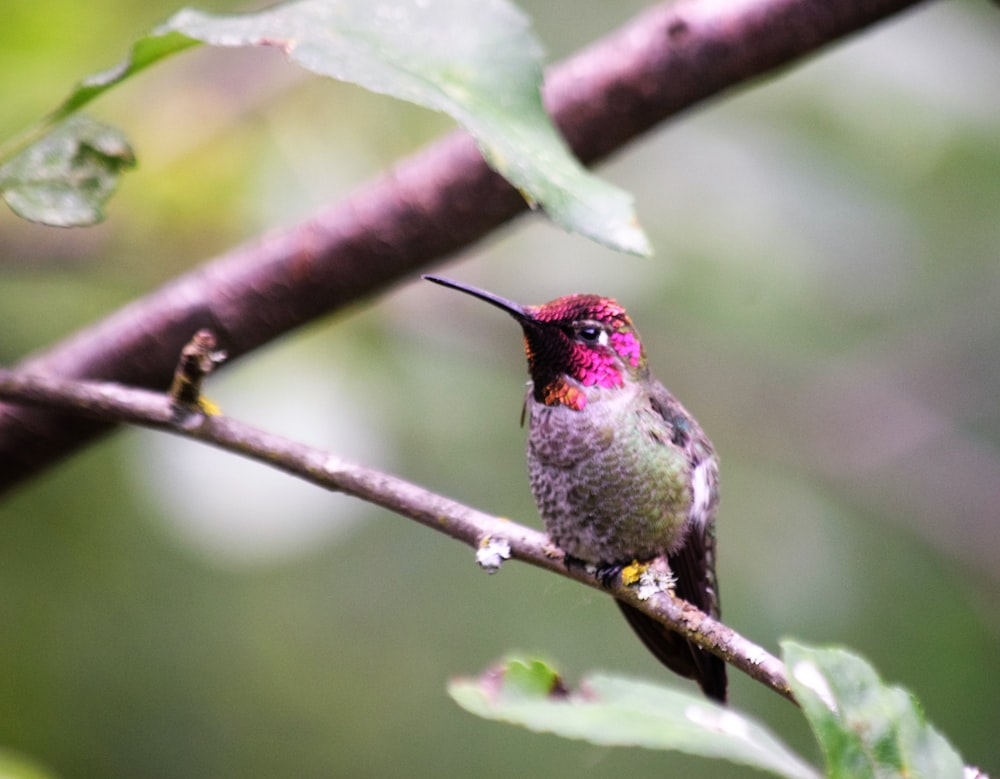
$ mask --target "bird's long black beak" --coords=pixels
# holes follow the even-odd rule
[[[480,299],[505,311],[521,322],[529,322],[534,320],[531,314],[521,305],[489,292],[443,277],[428,274],[422,276],[422,278],[437,284],[454,289]]]

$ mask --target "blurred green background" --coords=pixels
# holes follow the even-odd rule
[[[726,622],[773,651],[780,637],[847,645],[872,660],[886,679],[909,687],[967,760],[1000,775],[1000,315],[1000,13],[993,4],[969,1],[927,4],[774,78],[681,117],[620,154],[601,173],[632,191],[657,253],[652,261],[620,256],[526,217],[440,269],[526,303],[584,290],[614,296],[627,306],[641,330],[655,371],[699,418],[724,458],[719,570]],[[111,437],[8,496],[0,507],[0,744],[63,777],[596,776],[748,776],[751,771],[671,754],[599,748],[478,720],[453,704],[443,691],[448,677],[477,672],[510,650],[539,653],[574,678],[594,668],[680,684],[654,662],[601,595],[514,563],[487,578],[466,548],[407,521],[181,440],[130,429]],[[140,157],[99,228],[65,231],[32,226],[0,213],[0,363],[10,364],[236,243],[334,200],[452,126],[444,117],[297,72],[273,52],[198,51],[172,59],[97,104],[92,113],[127,129]],[[229,413],[382,468],[489,511],[537,523],[525,476],[519,415],[525,371],[517,327],[495,310],[415,280],[396,292],[284,339],[213,377],[209,394]],[[55,105],[75,79],[118,62],[132,39],[178,8],[164,1],[4,0],[0,15],[0,131],[5,137]],[[552,59],[559,59],[631,17],[639,2],[525,2]],[[758,716],[808,758],[819,759],[796,710],[734,672],[731,703]],[[209,10],[245,9],[216,0]]]

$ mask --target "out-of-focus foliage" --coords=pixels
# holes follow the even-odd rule
[[[945,738],[929,723],[914,696],[903,688],[885,685],[871,666],[855,654],[841,648],[817,648],[784,641],[782,646],[792,688],[822,748],[826,765],[826,776],[832,779],[863,779],[867,777],[924,777],[928,779],[963,779],[965,769],[962,760]]]
[[[543,61],[540,44],[520,10],[506,0],[446,0],[415,4],[405,0],[390,0],[376,4],[363,0],[294,0],[255,13],[209,14],[193,9],[183,9],[133,43],[126,58],[115,67],[82,78],[67,98],[35,126],[9,142],[18,154],[0,154],[0,192],[14,211],[24,218],[51,226],[90,226],[104,217],[101,208],[117,182],[119,170],[135,163],[122,133],[74,112],[163,59],[200,42],[222,47],[274,47],[308,71],[358,85],[452,115],[473,136],[488,163],[518,188],[532,207],[538,206],[559,225],[621,251],[648,256],[651,247],[637,222],[630,195],[589,172],[571,153],[542,106],[540,91]]]
[[[714,760],[725,760],[788,779],[819,779],[818,771],[801,760],[759,723],[732,708],[708,700],[699,692],[674,690],[660,685],[609,675],[584,676],[577,689],[567,689],[556,671],[543,661],[514,659],[493,667],[477,678],[460,678],[449,683],[449,694],[464,708],[483,718],[519,725],[531,730],[584,740],[603,746],[618,746],[677,751]]]
[[[609,675],[587,675],[576,689],[569,689],[558,673],[545,661],[510,658],[474,678],[458,678],[449,683],[449,693],[460,706],[481,717],[601,745],[674,750],[715,760],[726,760],[790,779],[819,779],[818,771],[789,750],[763,726],[735,708],[708,701],[701,694],[672,690],[660,685]],[[817,648],[783,640],[782,649],[792,689],[823,751],[827,777],[833,779],[900,778],[962,779],[966,772],[960,757],[944,737],[929,723],[915,698],[906,689],[884,685],[871,665],[855,654],[840,648]]]
[[[5,750],[0,750],[0,779],[51,779],[51,774],[41,768],[37,764],[21,755]]]
[[[94,224],[103,218],[103,206],[117,186],[119,172],[135,165],[134,156],[125,136],[117,129],[83,116],[74,116],[11,159],[0,161],[0,193],[13,211],[24,218],[51,226],[66,227]]]
[[[930,719],[968,761],[1000,776],[994,729],[1000,718],[1000,611],[996,599],[1000,537],[1000,306],[1000,14],[992,4],[969,1],[926,5],[755,86],[679,118],[621,154],[600,173],[634,193],[657,259],[631,261],[529,216],[473,251],[447,273],[530,304],[579,290],[614,295],[628,307],[644,337],[653,369],[700,419],[723,456],[719,575],[726,622],[774,651],[780,637],[851,646],[920,699]],[[483,667],[510,650],[542,651],[574,678],[590,669],[669,680],[600,595],[513,563],[487,578],[464,548],[396,517],[280,479],[267,499],[236,500],[262,481],[258,465],[230,476],[220,459],[190,468],[193,446],[132,431],[109,439],[5,499],[0,511],[0,744],[64,776],[611,776],[625,775],[747,776],[747,770],[670,754],[585,745],[486,723],[460,710],[444,693],[447,678]],[[442,117],[353,88],[302,76],[275,54],[197,51],[141,78],[96,106],[98,119],[129,128],[139,161],[96,229],[52,231],[0,213],[0,361],[8,364],[222,250],[333,200],[451,126]],[[458,297],[445,306],[428,284],[416,283],[284,341],[213,376],[207,391],[226,411],[388,469],[484,509],[530,521],[536,515],[526,484],[518,418],[525,374],[518,330],[508,319]],[[8,135],[55,104],[78,77],[113,64],[128,41],[178,9],[165,3],[4,0],[0,33],[1,130]],[[551,56],[563,56],[625,20],[639,5],[561,1],[524,4]],[[750,681],[734,676],[731,698],[814,763],[820,759],[798,711]],[[244,10],[218,0],[208,11]]]

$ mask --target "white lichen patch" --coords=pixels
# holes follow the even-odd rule
[[[476,563],[489,574],[495,573],[501,569],[503,561],[511,558],[511,548],[508,540],[501,538],[494,538],[488,536],[481,541],[476,552]]]
[[[756,647],[748,653],[748,658],[751,663],[756,666],[760,666],[764,661],[767,654],[763,648],[759,647]]]
[[[645,601],[657,594],[669,591],[676,585],[676,578],[668,571],[657,570],[651,566],[640,574],[636,586],[636,592],[639,599]]]

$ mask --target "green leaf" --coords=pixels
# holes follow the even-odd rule
[[[795,779],[818,779],[819,774],[758,723],[730,708],[718,706],[702,698],[651,684],[605,675],[592,675],[581,682],[579,691],[567,692],[557,673],[539,661],[510,660],[477,679],[454,680],[449,685],[449,694],[464,708],[481,717],[509,722],[540,732],[548,732],[601,745],[626,746],[679,751],[709,758],[720,758]]]
[[[165,57],[201,42],[217,46],[278,46],[293,61],[312,72],[350,82],[451,115],[473,135],[489,164],[520,190],[529,203],[540,205],[559,225],[617,249],[640,255],[651,254],[648,240],[637,223],[630,195],[592,175],[575,159],[543,109],[539,91],[542,75],[542,50],[520,11],[505,0],[427,0],[418,4],[407,0],[299,0],[247,15],[211,15],[188,9],[181,11],[134,44],[128,58],[110,70],[85,78],[47,120],[51,123],[67,117],[109,89]]]
[[[275,46],[303,68],[450,114],[473,135],[490,165],[517,187],[530,203],[538,203],[559,225],[620,250],[643,255],[651,253],[647,239],[637,224],[630,195],[592,175],[575,159],[543,109],[539,91],[542,77],[542,51],[521,11],[505,0],[425,0],[419,3],[360,0],[299,0],[253,14],[217,16],[183,9],[153,34],[177,33],[217,46]]]
[[[792,688],[822,747],[827,763],[828,776],[834,779],[851,779],[903,777],[907,779],[962,779],[963,762],[945,738],[926,722],[918,703],[907,690],[884,685],[870,665],[857,656],[841,649],[819,649],[784,641],[782,646]]]
[[[5,749],[0,748],[0,779],[52,779],[53,775],[44,769],[37,763],[21,754]]]
[[[134,43],[128,57],[123,61],[110,69],[89,76],[80,81],[71,93],[57,109],[49,116],[49,121],[57,121],[72,114],[113,87],[166,57],[197,45],[199,42],[183,35],[158,29]]]
[[[134,167],[135,157],[126,139],[117,129],[81,115],[66,120],[53,131],[17,154],[0,167],[0,189],[5,200],[14,211],[25,219],[56,226],[80,226],[96,223],[103,218],[102,208],[117,186],[121,170]]]
[[[450,114],[472,134],[489,164],[518,188],[531,205],[540,205],[558,225],[616,249],[640,255],[652,253],[647,239],[637,222],[630,195],[589,173],[572,154],[543,109],[539,92],[543,60],[541,48],[520,11],[506,0],[382,0],[300,0],[246,15],[212,15],[189,9],[181,11],[133,45],[128,57],[115,67],[84,79],[45,121],[5,147],[21,147],[113,87],[168,56],[201,42],[224,47],[269,46],[280,48],[292,61],[313,72],[349,82]],[[54,224],[85,224],[96,220],[99,210],[84,217],[68,194],[75,177],[70,176],[60,189],[67,213],[60,213],[56,200],[41,213],[28,207],[29,218]],[[57,188],[51,178],[47,190]]]

